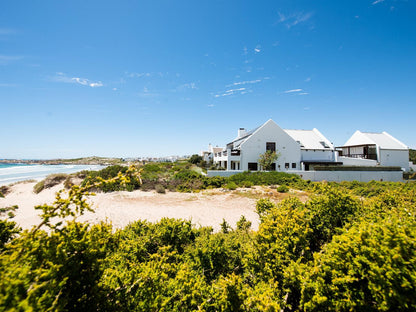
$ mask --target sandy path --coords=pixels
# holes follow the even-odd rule
[[[220,223],[225,219],[234,229],[242,214],[252,223],[252,229],[258,229],[259,221],[255,209],[256,199],[236,195],[231,192],[216,192],[220,194],[212,194],[212,192],[188,193],[167,192],[165,195],[154,192],[133,191],[135,192],[128,192],[100,193],[90,198],[94,213],[88,212],[81,216],[79,220],[93,223],[108,220],[117,228],[121,228],[134,221],[140,219],[155,222],[164,217],[190,220],[197,226],[212,226],[217,232],[220,228]],[[40,219],[37,214],[38,212],[33,207],[41,204],[53,202],[57,191],[62,188],[62,184],[46,190],[38,194],[33,194],[33,187],[35,183],[21,183],[13,186],[12,191],[4,198],[0,198],[0,207],[15,205],[19,206],[14,219],[23,229],[29,228],[39,223]]]

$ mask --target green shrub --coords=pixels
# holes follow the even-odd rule
[[[9,186],[3,185],[4,186],[0,186],[0,197],[5,197],[9,192],[10,194],[11,188]]]
[[[107,181],[104,183],[100,183],[99,190],[105,192],[124,191],[122,190],[132,191],[136,189],[140,188],[141,184],[140,178],[137,177],[138,169],[133,166],[127,167],[128,166],[113,165],[98,171],[91,171],[82,183],[82,186],[91,185],[97,183],[103,179]],[[119,178],[119,174],[123,177],[124,178]]]
[[[229,190],[236,190],[238,187],[236,183],[232,181],[230,182],[228,182],[224,187]]]
[[[276,188],[277,192],[281,193],[285,193],[289,191],[289,189],[286,185],[282,185]]]
[[[414,311],[416,307],[415,284],[416,286],[416,231],[415,223],[392,216],[373,222],[362,221],[335,238],[315,256],[312,266],[298,273],[304,276],[301,293],[302,297],[301,302],[302,310],[311,311]]]
[[[155,187],[156,192],[161,194],[165,194],[166,192],[166,191],[163,185],[159,184],[158,183]]]
[[[251,181],[243,181],[239,184],[243,187],[246,188],[250,188],[254,186],[254,183]]]

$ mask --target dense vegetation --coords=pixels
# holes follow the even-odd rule
[[[409,161],[414,162],[412,163],[416,164],[416,150],[412,149],[409,149]]]
[[[225,221],[221,233],[213,233],[211,228],[196,228],[187,220],[163,219],[157,223],[138,221],[120,230],[114,230],[110,224],[87,225],[72,220],[60,222],[90,209],[86,200],[90,190],[115,185],[123,188],[143,182],[159,169],[155,167],[141,171],[130,166],[122,173],[107,169],[107,179],[102,172],[81,186],[73,185],[65,196],[58,192],[55,204],[35,207],[41,211],[42,222],[30,231],[20,231],[10,219],[0,220],[0,310],[21,311],[294,311],[406,311],[416,310],[416,209],[415,184],[392,183],[348,184],[309,183],[299,181],[289,175],[266,175],[245,173],[226,182],[277,183],[313,189],[313,195],[304,203],[293,197],[276,204],[266,199],[259,200],[256,207],[261,223],[258,231],[250,231],[250,224],[243,216],[233,230]],[[174,179],[195,183],[189,169],[177,171],[172,168]],[[354,195],[354,191],[375,187],[379,192]],[[17,207],[8,207],[0,213],[8,213]]]

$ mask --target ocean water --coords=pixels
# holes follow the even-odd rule
[[[38,165],[16,164],[12,164],[0,163],[0,185],[5,185],[16,182],[27,180],[36,180],[38,181],[44,179],[47,175],[57,173],[73,173],[78,172],[84,170],[99,170],[103,168],[103,166],[95,165]]]

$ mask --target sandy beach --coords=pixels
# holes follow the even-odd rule
[[[131,222],[141,219],[153,222],[157,221],[164,217],[191,220],[195,226],[212,226],[216,232],[220,229],[220,225],[224,218],[234,229],[242,214],[252,223],[252,229],[258,229],[259,220],[255,210],[256,200],[265,190],[245,189],[234,191],[219,190],[209,190],[197,193],[189,193],[169,192],[162,194],[151,191],[147,192],[141,191],[126,192],[100,193],[90,197],[89,200],[95,212],[88,212],[77,219],[80,221],[94,223],[107,220],[112,223],[115,228],[122,228]],[[24,230],[40,223],[38,212],[33,206],[53,203],[57,191],[63,188],[62,184],[44,190],[38,194],[33,193],[34,182],[28,183],[19,183],[12,186],[11,191],[5,198],[0,198],[0,207],[15,205],[19,206],[14,219]]]

